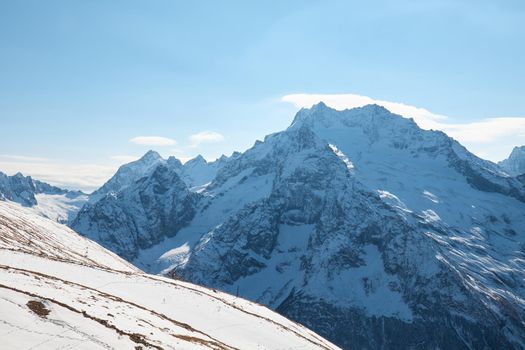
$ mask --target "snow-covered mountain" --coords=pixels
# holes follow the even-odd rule
[[[210,163],[206,161],[203,157],[199,155],[185,163],[181,168],[180,173],[181,178],[186,182],[188,186],[192,188],[195,187],[204,186],[209,183],[214,179],[216,175],[218,170],[230,159],[224,155],[215,161]]]
[[[148,151],[141,159],[124,165],[120,167],[112,178],[105,183],[102,187],[90,194],[90,202],[96,202],[107,194],[114,194],[130,185],[134,181],[150,172],[154,167],[164,161],[156,151]]]
[[[0,326],[2,337],[2,348],[13,349],[123,349],[337,349],[333,345],[307,329],[261,306],[221,292],[166,278],[145,274],[95,243],[78,235],[66,227],[36,215],[31,211],[16,204],[6,201],[0,203]]]
[[[183,179],[179,170],[164,164],[161,171],[172,174],[174,193],[169,192],[170,185],[150,177],[137,179],[98,209],[103,215],[95,215],[95,208],[85,207],[73,225],[78,232],[100,240],[101,231],[108,238],[100,243],[118,252],[123,238],[134,250],[129,260],[144,269],[235,293],[268,306],[314,330],[344,348],[402,349],[416,348],[525,348],[525,186],[495,164],[478,158],[442,132],[421,130],[412,120],[403,118],[375,105],[344,111],[333,110],[322,104],[298,112],[291,126],[285,131],[270,135],[247,151],[230,158],[220,166],[209,184],[198,186]],[[123,213],[135,213],[125,219],[135,224],[146,208],[159,207],[165,213],[182,207],[189,214],[183,222],[165,226],[160,236],[156,225],[166,219],[152,211],[145,215],[153,224],[140,224],[146,244],[138,243],[136,237],[119,230]],[[154,189],[165,187],[167,195],[157,195]]]
[[[121,166],[112,178],[105,183],[102,187],[92,193],[89,200],[90,203],[94,203],[109,194],[116,194],[132,184],[139,179],[149,175],[159,165],[164,165],[175,171],[182,180],[190,187],[197,187],[208,184],[215,176],[219,168],[221,168],[230,159],[224,155],[213,162],[208,162],[200,155],[188,161],[184,164],[174,157],[169,157],[168,159],[164,159],[156,152],[150,149],[143,157],[136,161]]]
[[[511,175],[516,176],[525,174],[525,146],[521,146],[519,147],[515,147],[512,151],[508,158],[498,163],[501,167]]]
[[[0,172],[0,200],[7,200],[19,203],[23,206],[32,208],[38,214],[61,223],[69,223],[76,215],[76,214],[88,199],[87,195],[80,191],[73,191],[62,189],[34,179],[29,176],[25,176],[20,173],[10,176]]]
[[[89,237],[111,249],[126,259],[131,260],[136,257],[140,249],[147,248],[160,242],[163,238],[172,236],[182,227],[188,224],[195,214],[195,205],[199,198],[199,194],[191,192],[179,176],[177,169],[164,162],[159,162],[158,166],[154,168],[151,172],[119,191],[109,193],[94,203],[86,204],[81,210],[72,225],[77,232],[90,233]],[[115,177],[107,183],[112,183]]]
[[[91,194],[89,201],[81,210],[79,216],[70,224],[77,232],[81,232],[129,260],[135,259],[141,250],[151,247],[165,239],[174,236],[177,231],[186,226],[194,217],[197,204],[201,197],[199,193],[208,185],[220,169],[236,156],[230,158],[223,156],[213,162],[207,162],[201,155],[183,164],[174,157],[163,159],[156,151],[149,151],[140,160],[121,166],[114,176],[99,189]]]

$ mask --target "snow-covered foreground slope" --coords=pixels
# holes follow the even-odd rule
[[[8,349],[107,349],[111,348],[122,349],[335,349],[336,347],[305,328],[280,316],[264,307],[224,293],[183,282],[145,274],[95,243],[60,225],[9,202],[0,202],[0,321],[1,347]]]
[[[174,163],[165,162],[158,171],[176,175],[170,185],[152,174],[133,180],[127,188],[84,209],[72,227],[124,256],[143,269],[224,290],[264,304],[305,325],[344,348],[401,349],[426,348],[474,349],[481,348],[523,348],[525,343],[525,185],[493,163],[477,158],[458,143],[440,132],[422,130],[411,120],[392,114],[382,107],[371,106],[339,112],[320,104],[310,109],[301,110],[288,130],[270,135],[247,151],[230,158],[220,166],[211,182],[199,187],[192,187]],[[190,219],[157,229],[168,221],[165,213],[178,212],[189,196],[194,199],[182,212]],[[121,250],[121,240],[129,250]]]

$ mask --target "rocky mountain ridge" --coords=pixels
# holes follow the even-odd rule
[[[100,201],[100,208],[86,206],[73,225],[74,229],[116,251],[129,244],[127,258],[141,268],[217,288],[260,302],[311,328],[344,348],[408,349],[413,348],[524,348],[524,321],[525,187],[519,179],[510,176],[498,165],[478,158],[442,132],[421,130],[412,120],[403,118],[375,105],[337,112],[322,103],[299,111],[289,129],[268,136],[245,152],[223,161],[214,174],[193,183],[184,178],[179,163],[165,161],[157,167],[170,174],[174,192],[150,175],[135,179],[127,188]],[[184,208],[176,217],[186,214],[187,221],[166,225],[167,231],[158,229],[173,208]],[[149,224],[136,224],[145,218]]]

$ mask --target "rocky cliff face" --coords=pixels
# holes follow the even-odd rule
[[[137,180],[117,193],[109,193],[94,203],[84,206],[71,226],[77,231],[111,248],[114,252],[127,259],[131,260],[137,256],[139,249],[143,249],[160,242],[163,238],[175,235],[180,228],[188,224],[195,214],[195,205],[199,198],[198,194],[190,192],[185,184],[180,178],[175,169],[169,167],[165,164],[159,164],[150,174]]]
[[[515,147],[511,153],[508,158],[498,163],[500,166],[512,176],[517,176],[525,174],[525,145],[520,147]]]
[[[31,177],[26,177],[19,173],[12,176],[8,176],[0,172],[0,199],[13,201],[25,206],[32,206],[37,204],[35,196],[37,192],[37,186]]]
[[[142,268],[228,291],[269,306],[316,331],[345,348],[402,349],[457,348],[524,348],[525,208],[522,181],[508,176],[498,165],[477,158],[458,143],[441,132],[423,131],[411,120],[397,116],[376,105],[339,112],[321,104],[300,111],[288,130],[268,136],[243,154],[237,154],[219,167],[210,183],[188,189],[188,183],[166,177],[159,181],[146,177],[115,196],[108,208],[87,208],[77,219],[79,232],[88,227],[87,234],[120,254],[128,254],[132,250],[121,249],[132,242],[136,253],[125,255]],[[139,231],[119,220],[134,222],[145,215],[138,197],[123,194],[153,183],[164,184],[179,199],[173,202],[162,199],[149,213],[164,212],[185,199],[190,205],[174,212],[177,219],[189,212],[188,220],[170,223],[171,231],[159,230],[168,238],[151,238],[156,229]],[[117,242],[104,238],[118,236]],[[180,170],[165,170],[171,173],[180,174]],[[146,244],[137,243],[144,236]]]

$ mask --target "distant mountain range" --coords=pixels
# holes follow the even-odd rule
[[[25,207],[30,207],[37,213],[43,216],[62,223],[67,223],[74,218],[76,214],[88,199],[88,195],[80,191],[72,191],[53,186],[41,181],[35,180],[28,176],[24,176],[20,172],[10,177],[0,171],[0,200],[9,200],[20,204]]]
[[[219,289],[261,303],[306,326],[345,349],[494,349],[525,349],[525,179],[521,166],[525,158],[524,148],[516,148],[508,160],[496,164],[479,158],[442,132],[421,130],[414,121],[394,114],[376,104],[340,112],[320,104],[300,110],[286,130],[268,136],[248,150],[208,163],[200,156],[184,164],[172,156],[165,160],[152,150],[137,161],[122,166],[110,180],[94,193],[70,223],[74,230],[97,242],[146,271]]]

